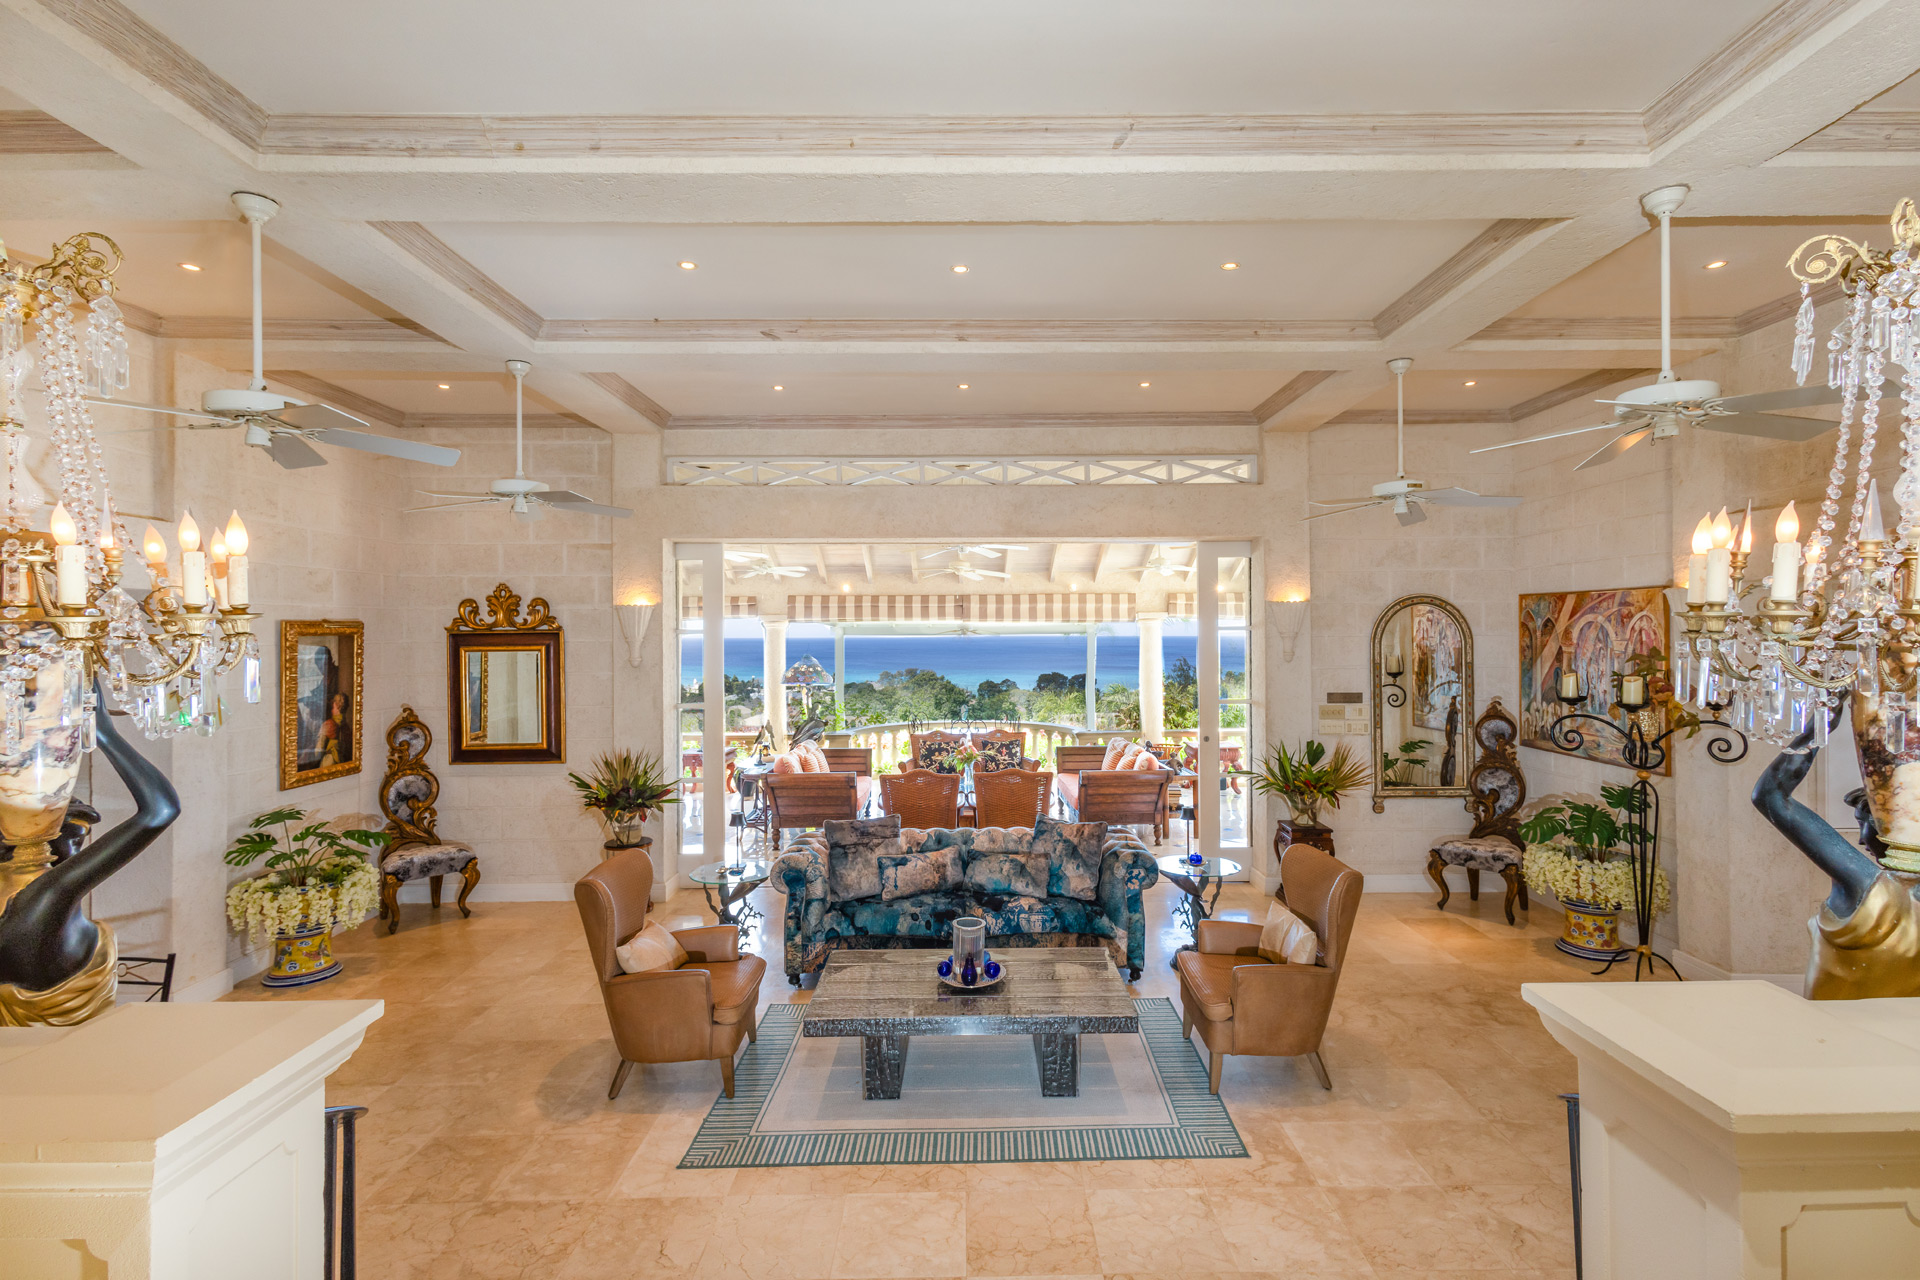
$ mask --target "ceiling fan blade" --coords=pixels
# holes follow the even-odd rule
[[[1007,572],[988,569],[976,569],[974,573],[978,576],[1007,579],[1013,576]]]
[[[1370,505],[1379,500],[1372,496],[1363,496],[1339,499],[1321,500],[1309,500],[1309,505],[1326,507],[1341,506],[1353,506]]]
[[[955,548],[947,547],[921,554],[918,558],[923,560],[954,553]]]
[[[264,448],[278,465],[286,469],[302,469],[326,465],[326,459],[303,439],[296,435],[284,433],[273,433]]]
[[[597,503],[585,496],[572,491],[560,490],[547,490],[532,496],[543,503],[564,510],[620,518],[630,517],[633,513],[630,509]]]
[[[1408,500],[1405,512],[1395,512],[1396,519],[1401,526],[1409,526],[1423,522],[1428,518],[1427,514],[1422,503],[1415,500]]]
[[[439,491],[415,490],[426,496],[446,498],[479,499],[491,500],[503,498],[507,496],[496,494],[490,492],[482,493],[455,491]]]
[[[459,460],[460,452],[455,449],[338,427],[322,427],[312,430],[311,438],[321,443],[435,465],[452,466]]]
[[[1470,454],[1478,454],[1516,446],[1548,441],[1608,428],[1618,428],[1624,422],[1620,417],[1609,421],[1569,430],[1544,434],[1471,450]]]
[[[1698,420],[1695,425],[1705,429],[1742,435],[1798,442],[1813,439],[1835,428],[1837,423],[1819,419],[1792,417],[1769,413],[1740,412],[1728,415],[1714,415]]]
[[[1606,463],[1616,458],[1650,435],[1653,429],[1652,424],[1647,424],[1622,433],[1613,440],[1577,465],[1574,470],[1584,469]]]
[[[1320,512],[1304,517],[1303,522],[1321,519],[1349,512],[1385,505],[1378,501],[1366,501],[1347,506]]]
[[[91,405],[114,407],[144,412],[150,412],[196,419],[206,423],[227,426],[240,425],[234,420],[198,411],[188,411],[172,407],[94,397],[85,397],[85,402]]]
[[[1455,487],[1424,491],[1419,495],[1424,501],[1453,506],[1505,507],[1517,506],[1522,502],[1521,498],[1482,494]]]
[[[1721,398],[1716,404],[1740,413],[1767,412],[1780,409],[1799,408],[1842,403],[1843,391],[1822,384],[1779,391]],[[1892,399],[1901,394],[1900,383],[1885,379],[1880,386],[1880,399]]]
[[[303,431],[330,428],[347,429],[368,427],[368,422],[322,404],[290,404],[279,410],[260,416]]]
[[[409,512],[443,511],[489,505],[491,499],[478,499],[478,500],[412,507],[403,509]]]

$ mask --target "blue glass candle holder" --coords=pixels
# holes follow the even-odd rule
[[[1187,854],[1186,859],[1188,864],[1195,867],[1203,866],[1205,862],[1205,858],[1203,854],[1196,852]]]

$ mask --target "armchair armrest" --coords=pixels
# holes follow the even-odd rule
[[[671,931],[673,936],[688,953],[691,960],[699,962],[725,962],[739,959],[739,932],[733,925],[713,925]]]
[[[703,969],[679,969],[620,975],[603,983],[603,993],[615,1045],[624,1059],[637,1062],[697,1060],[708,1057],[712,1033],[711,976]]]
[[[1159,879],[1159,870],[1153,854],[1131,832],[1109,834],[1103,853],[1101,875],[1103,885],[1112,876],[1128,890],[1139,891],[1152,887]]]
[[[1200,921],[1196,929],[1197,949],[1204,954],[1243,955],[1256,955],[1258,942],[1263,927],[1260,923],[1220,920]]]
[[[786,846],[771,865],[768,878],[793,900],[825,899],[827,887],[827,843],[823,834],[807,833],[797,837]]]

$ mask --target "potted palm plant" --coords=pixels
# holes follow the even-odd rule
[[[1522,869],[1530,892],[1552,894],[1566,911],[1567,923],[1555,947],[1579,958],[1610,960],[1625,952],[1618,935],[1619,910],[1635,905],[1635,862],[1622,844],[1644,839],[1644,801],[1632,786],[1610,785],[1601,787],[1603,803],[1568,801],[1548,806],[1520,825],[1526,846]],[[1653,869],[1648,922],[1671,907],[1670,885],[1664,870]]]
[[[1275,744],[1255,769],[1234,771],[1236,775],[1248,778],[1253,789],[1287,804],[1291,817],[1277,820],[1275,842],[1276,853],[1291,843],[1310,844],[1334,853],[1332,831],[1321,823],[1323,808],[1337,809],[1343,796],[1369,784],[1368,768],[1342,742],[1329,751],[1322,743],[1309,739],[1293,750],[1284,743]]]
[[[371,858],[390,841],[386,833],[362,828],[368,817],[356,814],[329,822],[309,821],[308,811],[286,807],[257,816],[224,856],[228,866],[245,867],[264,860],[264,874],[233,883],[225,901],[232,928],[246,929],[254,942],[270,937],[275,945],[272,962],[261,982],[270,987],[306,985],[338,975],[342,965],[331,953],[329,935],[360,923],[376,907],[379,879]]]
[[[622,751],[599,756],[586,776],[569,772],[568,779],[581,795],[584,808],[595,811],[606,821],[612,837],[608,847],[627,848],[642,843],[641,828],[651,813],[678,802],[679,778],[667,779],[658,757],[648,752]]]

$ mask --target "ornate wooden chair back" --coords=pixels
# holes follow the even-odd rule
[[[1526,802],[1527,786],[1516,751],[1518,725],[1496,696],[1475,723],[1473,731],[1477,758],[1467,780],[1471,797],[1466,804],[1477,818],[1468,838],[1503,836],[1522,848],[1526,845],[1520,833],[1520,811]]]
[[[980,752],[980,758],[973,766],[976,779],[983,774],[1023,766],[1026,737],[1024,731],[1015,729],[975,731],[971,736],[972,745]]]
[[[910,769],[933,769],[940,772],[948,771],[935,767],[967,741],[966,735],[941,731],[930,731],[923,733],[910,733]]]
[[[1052,772],[1023,768],[1008,768],[974,775],[976,825],[980,827],[1032,827],[1037,816],[1046,812],[1050,799],[1053,776]]]
[[[439,790],[438,779],[424,760],[434,738],[430,730],[409,705],[403,707],[399,717],[387,731],[388,767],[379,792],[380,808],[388,820],[384,830],[392,838],[387,852],[409,846],[438,844],[436,802]]]
[[[916,769],[879,776],[885,813],[900,815],[902,827],[921,828],[955,828],[959,822],[958,808],[961,778],[958,774],[943,774],[927,770]]]

